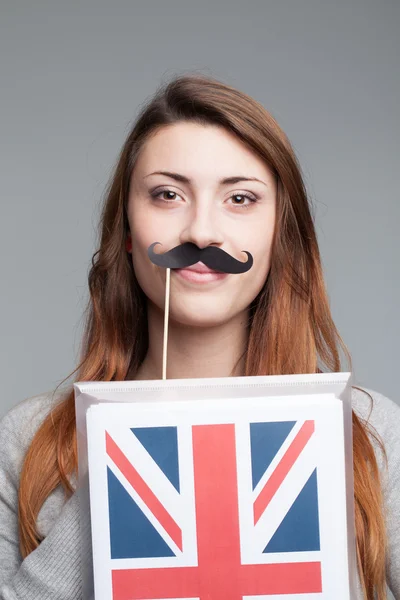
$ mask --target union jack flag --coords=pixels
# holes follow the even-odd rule
[[[320,482],[321,435],[318,439],[318,419],[270,420],[239,419],[235,422],[201,423],[178,422],[174,424],[150,426],[135,425],[121,417],[117,426],[106,419],[96,429],[97,439],[104,443],[105,464],[94,467],[95,455],[89,453],[89,468],[92,464],[92,489],[96,470],[104,474],[103,523],[98,522],[100,512],[95,512],[98,530],[105,541],[97,552],[108,557],[107,566],[110,584],[109,598],[113,600],[163,600],[167,599],[240,600],[247,598],[287,599],[304,598],[324,598],[323,569],[327,553],[321,550]],[[96,546],[94,542],[94,566],[96,572]],[[91,503],[96,501],[91,488]]]

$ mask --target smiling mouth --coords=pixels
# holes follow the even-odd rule
[[[187,267],[185,267],[181,269],[175,269],[178,270],[189,270],[193,272],[205,274],[206,273],[223,273],[220,271],[218,271],[209,267],[205,264],[200,261],[196,263]]]
[[[221,280],[225,278],[229,274],[218,271],[213,270],[203,263],[199,262],[188,267],[180,269],[174,269],[175,273],[187,281],[195,283],[206,283]]]

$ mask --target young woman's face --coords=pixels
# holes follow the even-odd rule
[[[159,241],[163,246],[155,246],[155,252],[165,252],[180,244],[191,242],[202,248],[212,245],[220,247],[238,260],[245,262],[247,258],[244,249],[252,254],[254,262],[249,271],[239,274],[195,273],[188,268],[184,270],[171,270],[170,319],[185,325],[198,326],[214,326],[241,316],[246,317],[248,308],[263,286],[269,271],[276,210],[276,187],[275,178],[264,162],[228,131],[218,126],[196,124],[192,122],[181,122],[163,127],[144,145],[132,173],[128,204],[128,216],[132,239],[132,261],[137,280],[151,303],[160,310],[164,311],[165,283],[165,269],[152,264],[147,253],[149,245]],[[222,183],[225,178],[238,178],[235,183]],[[170,174],[158,174],[159,170]],[[256,179],[247,181],[243,178]]]

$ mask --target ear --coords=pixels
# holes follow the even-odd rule
[[[132,240],[131,235],[132,234],[128,233],[126,239],[126,250],[129,254],[131,252],[132,248]]]

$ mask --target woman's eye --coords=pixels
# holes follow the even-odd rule
[[[257,198],[255,196],[251,196],[248,194],[235,194],[230,197],[231,200],[232,198],[232,205],[237,206],[242,206],[247,207],[251,205],[253,203],[257,202]]]
[[[150,194],[153,198],[157,198],[163,201],[168,202],[172,202],[176,201],[175,195],[179,197],[177,193],[171,190],[165,189],[154,192]]]

